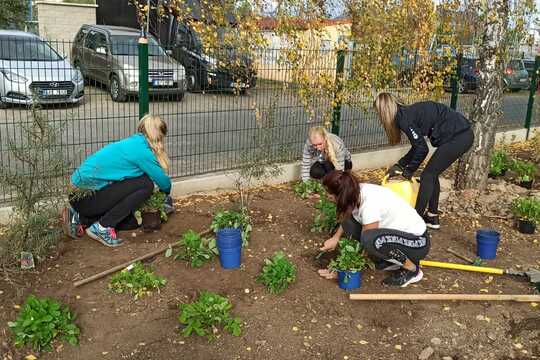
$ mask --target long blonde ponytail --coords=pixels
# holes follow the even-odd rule
[[[164,146],[163,140],[167,133],[167,124],[158,116],[147,114],[138,123],[137,131],[143,134],[147,140],[150,147],[154,153],[159,163],[164,170],[167,171],[169,166],[169,159]]]
[[[402,105],[394,96],[387,92],[383,92],[378,94],[374,101],[374,106],[387,136],[390,145],[395,145],[401,143],[401,131],[398,126],[395,120],[398,108],[398,105]]]
[[[318,135],[324,140],[325,144],[325,153],[329,161],[335,166],[337,166],[337,161],[334,146],[328,135],[329,134],[325,127],[321,126],[316,126],[309,129],[309,134],[310,140],[313,135]]]

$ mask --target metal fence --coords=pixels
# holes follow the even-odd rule
[[[321,97],[310,103],[315,113],[310,116],[298,94],[292,70],[281,61],[281,49],[264,49],[251,58],[240,57],[230,49],[216,49],[211,55],[197,54],[198,65],[188,65],[188,60],[173,50],[169,56],[155,44],[150,44],[149,70],[150,112],[161,116],[168,124],[167,148],[171,161],[170,176],[183,177],[237,168],[242,154],[253,146],[253,137],[258,130],[256,112],[269,107],[275,108],[272,132],[276,147],[287,145],[286,161],[299,159],[309,126],[322,123],[322,115],[331,105],[332,98]],[[9,151],[9,144],[24,143],[21,125],[31,121],[29,106],[34,98],[41,103],[41,111],[51,122],[65,124],[60,143],[63,154],[72,161],[72,167],[65,171],[66,176],[88,155],[96,151],[106,144],[134,134],[139,117],[137,95],[139,81],[137,56],[132,43],[119,43],[112,46],[100,46],[99,39],[94,39],[94,43],[50,42],[51,49],[28,38],[0,46],[2,70],[0,88],[0,166],[14,168],[20,165]],[[368,104],[372,100],[366,99],[364,106],[342,105],[340,119],[340,135],[353,152],[385,146],[387,141],[375,114]],[[505,94],[503,105],[502,127],[523,127],[528,99],[528,91]],[[336,55],[333,50],[304,52],[299,54],[305,61],[304,71],[310,76],[321,74],[336,76]],[[470,110],[474,94],[459,94],[458,109],[466,113]],[[11,189],[3,188],[0,192],[0,202],[8,202],[13,194]],[[449,104],[451,93],[447,93],[441,101]],[[536,114],[532,123],[540,123]],[[273,148],[268,151],[270,157],[274,153]],[[84,77],[84,83],[79,73],[80,69]]]

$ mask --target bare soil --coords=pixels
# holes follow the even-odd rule
[[[217,259],[196,270],[184,262],[158,255],[150,262],[156,273],[169,280],[162,291],[135,301],[130,296],[113,294],[107,291],[108,277],[75,289],[74,282],[177,240],[186,229],[203,230],[209,226],[214,211],[231,206],[232,196],[194,196],[177,201],[175,212],[159,232],[145,233],[138,231],[122,233],[126,245],[115,249],[107,248],[88,238],[62,241],[57,252],[31,272],[5,274],[0,281],[0,353],[3,359],[21,359],[31,353],[42,359],[138,359],[191,359],[196,360],[245,359],[416,359],[433,351],[429,359],[540,359],[540,305],[527,303],[491,302],[438,302],[384,301],[362,302],[348,300],[348,293],[339,289],[336,282],[321,279],[315,271],[329,259],[313,260],[326,235],[310,232],[314,214],[313,201],[296,198],[289,185],[258,191],[252,207],[253,232],[250,244],[243,254],[243,264],[240,270],[222,270]],[[478,220],[443,214],[441,230],[431,232],[433,245],[428,259],[463,263],[445,250],[449,247],[471,257],[475,254],[474,232],[481,227],[492,227],[501,231],[502,238],[497,259],[487,265],[502,267],[540,268],[540,235],[520,235],[514,228],[511,220],[484,218]],[[30,294],[53,297],[69,305],[77,315],[76,322],[82,330],[79,347],[56,343],[54,352],[37,354],[29,349],[14,349],[10,344],[11,335],[6,322],[16,319],[17,309]],[[380,284],[386,273],[371,270],[365,271],[361,293],[409,293],[534,294],[536,290],[525,280],[511,277],[426,268],[424,280],[405,289],[387,289]],[[213,343],[196,336],[185,338],[178,331],[178,304],[193,301],[201,290],[213,291],[228,297],[234,306],[233,312],[243,320],[243,334],[238,338],[222,332]],[[278,250],[283,250],[298,267],[297,281],[281,296],[270,295],[263,286],[254,281],[265,259]],[[365,181],[376,175],[359,174]]]

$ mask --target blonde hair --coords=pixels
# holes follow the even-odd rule
[[[395,145],[401,143],[401,131],[398,126],[396,122],[396,117],[398,106],[403,104],[399,101],[391,94],[386,92],[383,92],[378,94],[374,101],[373,105],[378,115],[379,119],[382,124],[388,139],[390,145]]]
[[[313,127],[309,129],[309,135],[310,141],[313,135],[319,135],[323,140],[325,144],[324,151],[328,159],[335,167],[337,164],[336,156],[334,146],[331,140],[329,139],[328,132],[324,126],[320,126]]]
[[[147,114],[138,122],[137,131],[143,134],[147,140],[150,147],[154,153],[161,167],[166,171],[169,166],[169,159],[164,146],[163,140],[167,133],[167,124],[158,116]]]

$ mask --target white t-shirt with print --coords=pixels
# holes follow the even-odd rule
[[[426,230],[426,226],[424,221],[412,207],[403,199],[389,189],[378,185],[370,184],[361,184],[360,187],[361,200],[360,207],[353,210],[352,215],[361,225],[379,222],[379,228],[384,228],[397,230],[409,233],[418,236],[424,234]]]

